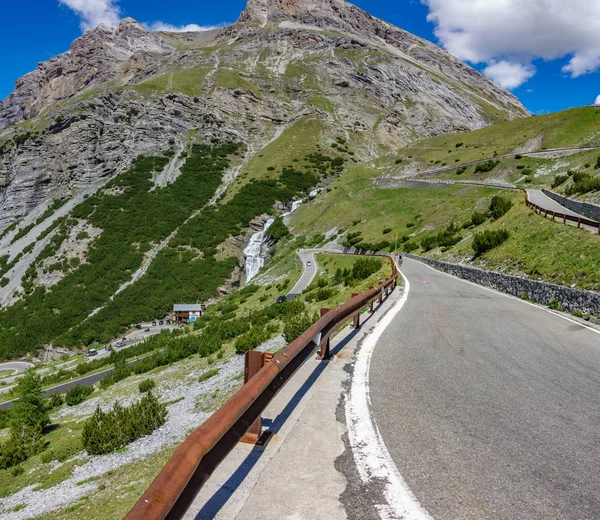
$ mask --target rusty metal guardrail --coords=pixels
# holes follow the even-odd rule
[[[544,217],[552,216],[553,220],[556,218],[562,219],[564,224],[568,221],[578,223],[577,227],[579,228],[583,225],[598,229],[598,234],[600,234],[600,223],[595,221],[584,218],[552,211],[553,210],[548,210],[532,202],[529,198],[529,195],[526,191],[526,205],[533,209],[537,212],[544,213]]]
[[[354,296],[348,301],[334,309],[324,312],[321,318],[298,338],[275,356],[246,384],[180,445],[151,485],[126,516],[125,520],[147,520],[180,519],[186,512],[197,494],[216,468],[243,437],[277,393],[316,349],[320,347],[319,359],[329,359],[329,341],[332,334],[351,319],[356,327],[360,325],[360,314],[369,305],[373,313],[375,300],[381,301],[397,286],[398,272],[394,259],[390,258],[392,266],[392,276],[384,282],[362,294]]]

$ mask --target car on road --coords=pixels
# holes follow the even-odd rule
[[[144,328],[144,332],[150,332],[150,328],[146,328],[145,330]]]
[[[171,320],[169,319],[166,320],[166,325],[171,325]]]
[[[288,300],[287,299],[286,296],[281,296],[276,300],[276,304],[281,304]]]
[[[97,350],[95,349],[91,349],[87,351],[85,355],[86,357],[90,357],[97,356],[98,354]]]
[[[127,339],[127,337],[123,337],[122,340],[124,343]]]
[[[135,326],[136,329],[139,330],[143,327],[142,326],[138,324],[138,325]]]
[[[125,345],[125,341],[120,341],[116,343],[116,347],[121,348],[119,347],[124,347]]]
[[[111,345],[107,345],[105,348],[106,351],[108,352],[113,351],[113,347]]]
[[[154,327],[157,325],[156,321],[153,321],[152,323],[152,327],[153,325]]]
[[[162,326],[164,322],[162,321],[164,320],[161,320],[158,322],[159,326]]]

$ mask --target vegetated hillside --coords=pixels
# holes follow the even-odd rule
[[[564,285],[596,290],[600,289],[600,237],[592,233],[543,218],[527,208],[523,191],[466,184],[473,181],[495,183],[501,181],[526,189],[550,188],[573,197],[593,199],[600,195],[600,155],[598,129],[600,113],[591,107],[498,124],[485,129],[463,134],[448,135],[422,140],[387,157],[353,167],[312,202],[299,209],[292,218],[291,229],[298,234],[333,236],[339,243],[370,249],[395,249],[395,233],[399,234],[399,250],[545,280]],[[433,169],[453,165],[448,171],[427,176],[428,180],[442,179],[457,182],[449,186],[402,181]],[[394,186],[394,182],[376,183],[379,177],[394,177],[397,188],[383,189],[377,185]],[[549,151],[554,148],[579,148],[592,149],[565,153]],[[483,160],[483,164],[465,167],[466,163]]]
[[[137,154],[165,150],[174,139],[178,146],[189,141],[191,131],[199,131],[199,137],[234,136],[248,145],[250,156],[258,155],[260,149],[299,119],[314,114],[351,140],[359,158],[410,142],[419,137],[480,128],[496,121],[529,115],[518,100],[436,46],[378,20],[342,1],[317,2],[318,6],[334,6],[336,11],[315,9],[309,2],[299,2],[297,10],[277,10],[277,17],[257,18],[256,12],[274,11],[277,1],[251,3],[236,25],[218,32],[173,34],[149,32],[132,19],[124,19],[117,29],[103,26],[87,32],[72,44],[71,51],[39,65],[36,70],[17,81],[15,92],[0,104],[0,179],[3,189],[0,220],[2,228],[52,198],[68,196],[125,170]]]
[[[116,28],[101,26],[77,39],[69,52],[51,59],[17,82],[15,92],[0,104],[0,231],[0,328],[0,357],[16,356],[49,344],[74,347],[106,341],[137,322],[165,315],[175,300],[205,301],[226,293],[243,281],[243,248],[252,230],[260,226],[266,214],[283,211],[292,200],[330,182],[351,166],[424,137],[481,128],[496,121],[529,115],[517,99],[436,46],[374,18],[347,2],[304,0],[290,5],[271,0],[251,0],[237,23],[221,31],[178,34],[150,32],[130,18]]]

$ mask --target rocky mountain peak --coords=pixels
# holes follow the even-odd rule
[[[35,70],[16,81],[14,93],[7,99],[0,102],[0,130],[24,119],[33,117],[46,108],[56,102],[72,96],[91,86],[99,84],[118,76],[122,76],[127,79],[138,70],[152,54],[170,53],[176,48],[158,35],[147,30],[133,18],[124,18],[117,27],[101,24],[97,28],[87,31],[72,43],[70,50],[47,61],[39,64]]]
[[[342,0],[249,0],[246,9],[240,18],[241,22],[253,22],[268,23],[292,21],[322,26],[332,26],[342,28],[348,25],[343,20],[352,15],[352,11],[360,11],[352,5]]]

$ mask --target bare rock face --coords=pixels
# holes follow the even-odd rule
[[[146,67],[146,61],[152,61],[152,53],[162,53],[174,51],[174,46],[152,33],[147,31],[135,20],[129,18],[122,20],[118,28],[104,25],[89,31],[73,42],[70,50],[43,63],[39,64],[36,70],[19,79],[16,83],[14,93],[0,103],[0,130],[9,126],[23,119],[30,119],[56,102],[65,99],[94,85],[103,83],[119,75],[121,80],[127,80]]]
[[[74,41],[70,50],[43,63],[16,83],[15,91],[0,104],[0,230],[56,197],[74,197],[125,171],[138,154],[161,153],[170,148],[182,148],[193,134],[200,138],[225,137],[243,143],[254,155],[302,118],[318,119],[327,137],[334,131],[355,142],[356,160],[365,160],[423,137],[482,128],[496,120],[527,116],[527,112],[516,98],[435,45],[378,19],[342,0],[251,0],[237,23],[218,32],[176,34],[151,32],[132,19],[124,19],[117,28],[102,25]]]

